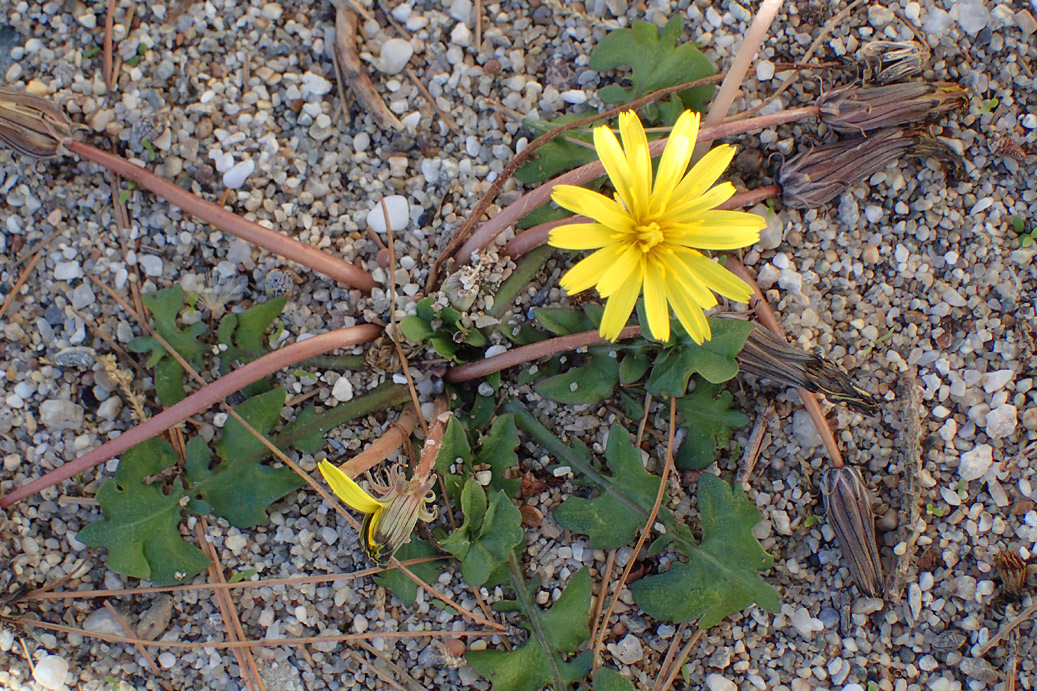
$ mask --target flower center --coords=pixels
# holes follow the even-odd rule
[[[643,253],[647,254],[656,246],[664,241],[665,237],[658,223],[654,221],[640,224],[636,227],[637,238],[636,242]]]

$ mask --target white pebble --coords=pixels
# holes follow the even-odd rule
[[[468,22],[471,18],[472,9],[473,5],[472,0],[454,0],[450,6],[449,13],[451,17],[460,22]]]
[[[261,11],[264,18],[273,21],[279,20],[283,14],[283,8],[277,3],[272,2],[264,4]]]
[[[472,39],[472,35],[471,31],[465,23],[459,22],[451,32],[451,42],[455,45],[465,47],[470,46]]]
[[[248,543],[247,538],[242,535],[239,534],[235,535],[230,535],[225,539],[224,544],[234,555],[239,555],[244,550]]]
[[[255,163],[250,159],[237,163],[224,173],[223,178],[224,185],[230,189],[239,189],[255,169]]]
[[[328,93],[332,90],[333,86],[331,82],[322,76],[308,70],[302,77],[301,92],[304,98],[311,96],[322,96]]]
[[[987,436],[992,439],[996,439],[1010,436],[1015,430],[1018,423],[1018,412],[1015,406],[1008,404],[1004,404],[993,409],[987,413],[985,424]]]
[[[706,677],[706,685],[709,691],[737,691],[737,685],[732,681],[717,673],[712,673]]]
[[[163,259],[159,256],[151,254],[141,254],[138,258],[138,262],[146,275],[152,277],[161,277],[163,273]]]
[[[56,280],[67,281],[82,277],[83,273],[79,262],[75,261],[69,261],[65,262],[57,262],[53,272],[53,278]]]
[[[628,634],[622,639],[616,643],[607,645],[608,649],[620,664],[627,665],[633,664],[643,659],[643,649],[640,640],[632,634]]]
[[[65,684],[65,680],[68,674],[69,668],[69,663],[64,659],[55,655],[47,655],[37,662],[32,674],[36,682],[46,689],[53,690],[61,689]]]
[[[1005,386],[1013,378],[1014,374],[1013,370],[1009,369],[1004,369],[986,373],[983,379],[983,388],[988,394],[999,390]]]
[[[992,447],[986,444],[980,444],[973,449],[962,454],[959,460],[958,474],[967,482],[978,479],[984,475],[992,464]]]
[[[587,94],[582,90],[567,90],[560,94],[561,98],[567,103],[574,104],[576,105],[585,103],[587,100]]]
[[[410,43],[404,39],[394,38],[387,41],[382,45],[381,52],[381,59],[377,66],[380,71],[389,75],[394,75],[400,73],[406,67],[414,52]]]
[[[392,195],[383,198],[387,210],[391,227],[394,232],[399,232],[405,229],[409,223],[410,215],[410,207],[406,197],[399,195]],[[369,226],[379,233],[385,233],[387,229],[384,214],[381,203],[377,203],[368,214],[366,219]]]
[[[354,388],[352,383],[348,377],[343,376],[338,379],[333,387],[332,395],[337,401],[342,402],[352,400],[354,393]]]
[[[162,653],[158,657],[158,663],[165,669],[171,669],[176,664],[177,660],[176,656],[172,653],[167,651]]]
[[[756,68],[756,76],[759,81],[769,81],[774,77],[775,71],[775,67],[774,63],[768,60],[764,60],[757,63]]]

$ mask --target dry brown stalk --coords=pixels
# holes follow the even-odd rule
[[[921,428],[919,416],[919,399],[916,379],[912,368],[909,366],[899,374],[898,395],[900,410],[899,444],[903,476],[900,485],[901,492],[898,512],[897,541],[905,545],[905,551],[899,555],[886,587],[886,598],[893,606],[900,601],[908,581],[908,575],[920,535],[919,524],[921,516],[919,475],[921,471]]]
[[[29,263],[21,273],[15,283],[0,309],[0,318],[1,320],[7,311],[13,303],[20,290],[31,275],[42,256],[43,250],[41,247],[32,257]]]
[[[613,582],[612,577],[617,553],[617,549],[611,549],[608,553],[605,568],[601,574],[599,592],[595,599],[591,617],[593,624],[590,639],[592,643],[592,665],[596,665],[604,637],[604,627],[601,616],[604,604],[609,594],[610,586]],[[622,585],[617,583],[617,587]]]
[[[367,74],[356,50],[357,15],[344,0],[334,0],[336,11],[334,50],[338,74],[354,93],[364,110],[368,112],[380,128],[390,130],[402,130],[403,126],[393,113],[388,109],[370,78]]]
[[[375,285],[375,281],[368,272],[339,258],[243,218],[232,212],[182,189],[176,185],[125,159],[78,141],[69,141],[67,145],[68,151],[107,168],[123,177],[134,181],[188,213],[233,235],[352,287],[369,292]]]
[[[654,528],[657,516],[664,500],[669,477],[673,469],[673,445],[676,428],[676,399],[671,397],[667,445],[664,458],[664,466],[656,498],[653,506],[636,542],[632,553],[617,583],[616,588],[608,607],[602,619],[599,634],[603,641],[604,634],[608,627],[608,623],[638,556],[648,537]],[[593,661],[594,669],[599,665],[596,657]],[[600,646],[595,644],[595,650],[600,650]]]
[[[757,417],[736,472],[735,483],[743,488],[748,489],[748,480],[755,466],[762,448],[763,441],[767,431],[767,426],[774,413],[774,406],[769,401],[762,414]]]
[[[215,594],[228,639],[234,641],[246,641],[245,635],[229,592],[220,588]],[[195,526],[196,537],[202,550],[211,559],[208,569],[209,579],[218,583],[225,582],[222,566],[217,552],[207,536],[208,524],[203,515]],[[233,649],[232,652],[239,666],[239,672],[249,691],[262,691],[264,686],[255,663],[251,647]]]
[[[109,601],[104,601],[104,608],[110,613],[120,627],[129,634],[132,630],[127,621]],[[161,674],[152,657],[144,647],[136,643],[132,645],[144,658],[150,671],[156,675]]]

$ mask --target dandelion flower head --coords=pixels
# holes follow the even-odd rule
[[[592,222],[563,225],[551,231],[549,244],[567,250],[596,250],[576,264],[562,277],[561,286],[571,295],[594,287],[607,302],[599,331],[603,337],[616,341],[643,293],[648,329],[655,340],[668,341],[670,337],[670,308],[689,335],[699,344],[712,336],[704,311],[719,304],[714,293],[744,303],[753,293],[747,285],[705,254],[703,250],[734,250],[755,243],[766,224],[762,217],[746,212],[715,209],[736,192],[731,182],[716,183],[733,158],[735,148],[725,144],[712,149],[688,171],[699,128],[699,115],[687,110],[677,120],[654,173],[646,134],[635,112],[624,112],[618,117],[621,143],[607,125],[594,129],[594,147],[616,192],[614,199],[578,186],[558,185],[551,198],[562,207],[590,218]]]

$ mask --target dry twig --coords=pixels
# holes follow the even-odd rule
[[[920,534],[919,523],[921,516],[919,502],[920,487],[918,479],[921,469],[921,450],[920,443],[921,427],[919,417],[919,400],[916,380],[912,368],[901,371],[898,383],[898,397],[900,404],[900,433],[901,465],[903,474],[898,515],[898,542],[905,545],[904,552],[899,555],[886,588],[886,598],[894,605],[899,602],[908,581],[908,574]]]
[[[338,76],[352,90],[363,108],[367,111],[378,126],[387,130],[401,130],[404,126],[388,108],[378,93],[376,88],[364,69],[356,49],[357,15],[344,0],[334,0],[336,11],[334,50]]]

